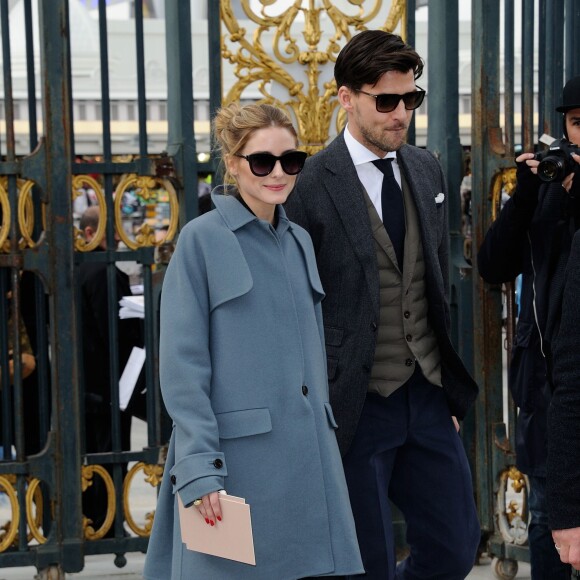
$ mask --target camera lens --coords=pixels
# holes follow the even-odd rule
[[[551,156],[544,159],[538,166],[538,177],[543,181],[547,182],[558,181],[562,181],[565,176],[565,160],[555,156]]]

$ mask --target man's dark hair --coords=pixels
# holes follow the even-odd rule
[[[375,85],[386,71],[398,71],[404,73],[413,70],[415,80],[421,76],[424,64],[422,59],[412,47],[404,42],[400,36],[381,30],[366,30],[354,36],[342,49],[337,57],[334,69],[334,74],[338,88],[345,86],[354,90],[360,89],[365,84]]]
[[[86,228],[90,226],[93,230],[97,230],[99,224],[100,212],[99,206],[95,205],[87,208],[84,212],[80,220],[79,228],[83,233]]]

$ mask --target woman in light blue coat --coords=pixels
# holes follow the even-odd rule
[[[318,576],[344,576],[363,572],[335,431],[337,426],[329,403],[324,340],[320,301],[324,298],[309,234],[287,219],[282,205],[291,191],[307,155],[297,150],[297,135],[288,117],[276,107],[255,104],[242,107],[232,105],[219,111],[213,125],[230,181],[236,183],[226,195],[213,192],[215,209],[184,226],[164,280],[161,308],[160,378],[164,401],[174,424],[144,572],[148,580],[186,579],[215,580],[290,580]],[[250,503],[256,562],[255,566],[188,550],[182,542],[176,495],[205,519],[208,534],[221,523],[220,494],[221,489]]]

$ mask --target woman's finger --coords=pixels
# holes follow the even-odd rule
[[[209,500],[213,510],[214,516],[215,514],[216,521],[222,521],[222,515],[218,492],[214,492],[209,495]]]
[[[215,526],[216,518],[212,508],[211,503],[209,499],[210,494],[205,495],[201,498],[203,502],[203,506],[205,510],[205,516],[210,526]]]
[[[207,524],[211,523],[207,515],[206,509],[203,502],[203,498],[198,499],[200,500],[195,500],[194,505],[194,506],[205,520]]]

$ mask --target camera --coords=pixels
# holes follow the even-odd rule
[[[573,144],[564,138],[552,142],[548,150],[537,153],[534,158],[540,162],[537,169],[537,174],[540,179],[545,182],[562,182],[566,176],[574,171],[578,164],[572,159],[572,153],[580,154],[580,149],[577,144]]]

